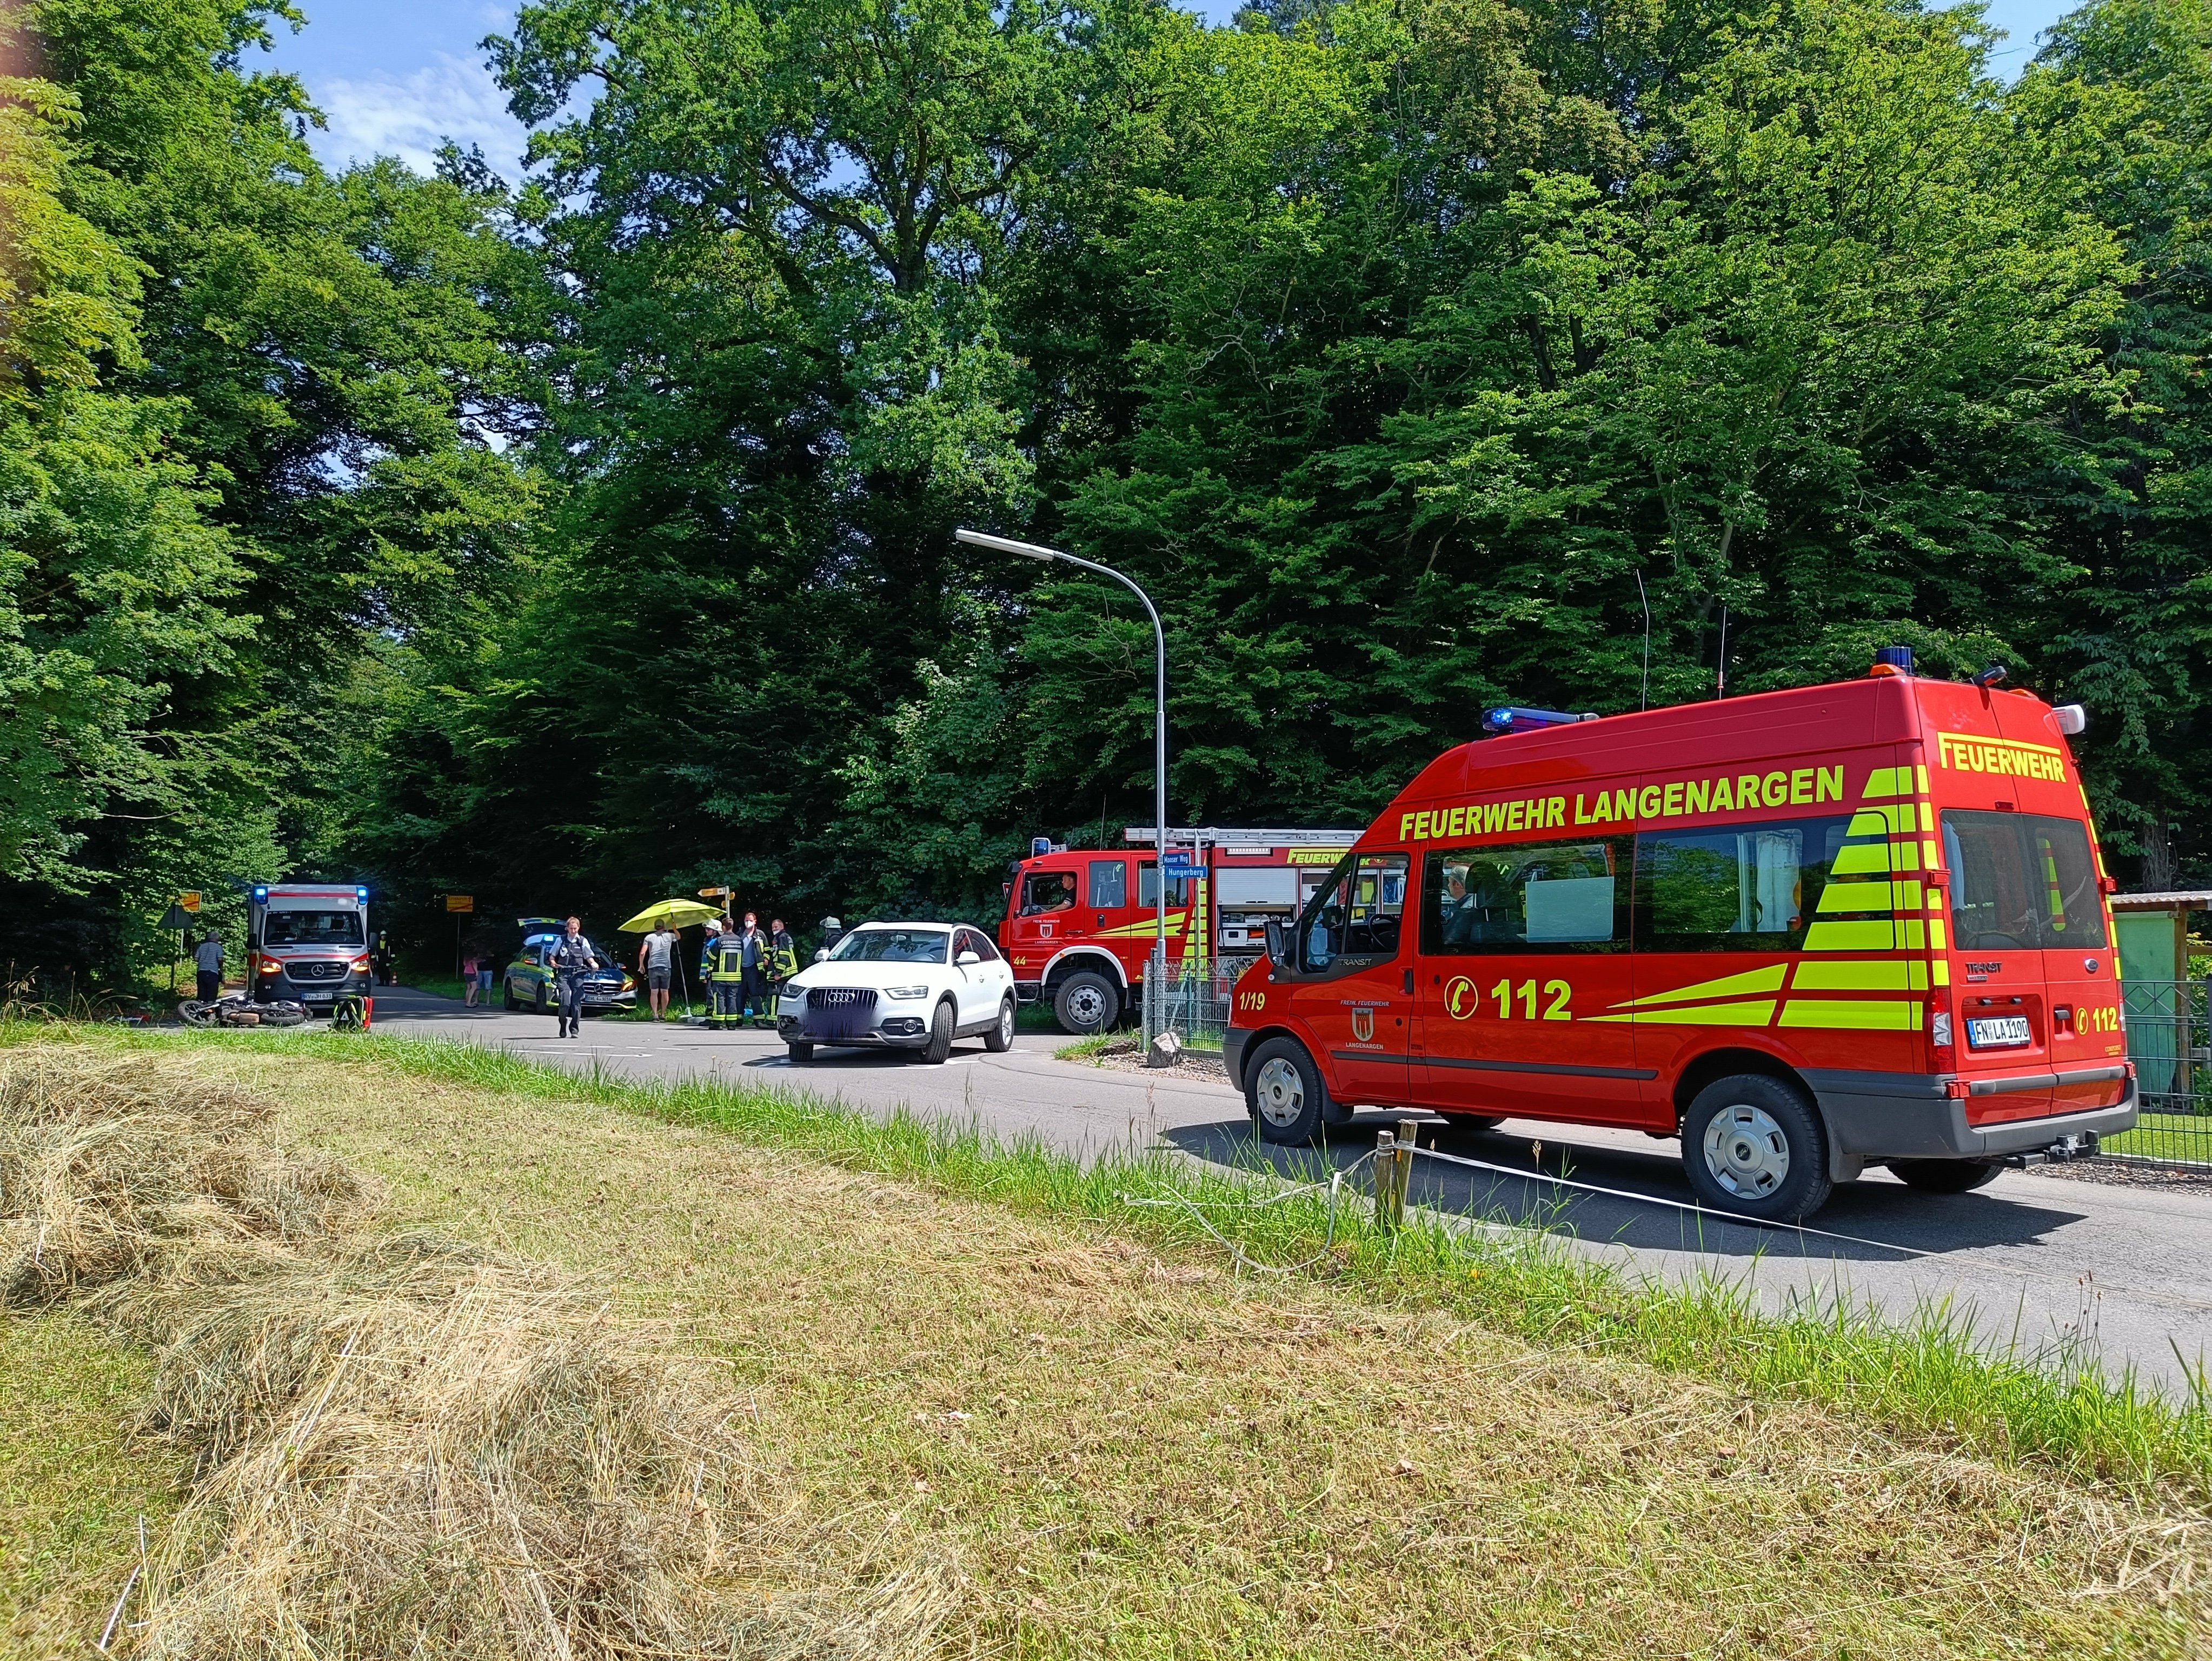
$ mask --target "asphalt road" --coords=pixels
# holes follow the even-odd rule
[[[1443,1151],[1504,1169],[1480,1170],[1424,1159],[1416,1165],[1416,1198],[1440,1209],[1548,1226],[1597,1251],[1670,1281],[1716,1274],[1746,1282],[1771,1307],[1808,1298],[1864,1299],[1901,1318],[1923,1304],[1942,1304],[1995,1341],[2031,1350],[2063,1347],[2177,1392],[2212,1348],[2212,1191],[2118,1186],[2014,1171],[1969,1196],[1923,1196],[1877,1171],[1839,1189],[1808,1231],[1737,1226],[1692,1210],[1676,1142],[1609,1130],[1509,1121],[1494,1132],[1448,1136]],[[383,988],[376,995],[376,1030],[494,1044],[559,1066],[605,1068],[640,1080],[707,1075],[776,1084],[877,1112],[903,1105],[926,1116],[977,1122],[1003,1137],[1030,1131],[1079,1156],[1129,1143],[1171,1145],[1200,1159],[1244,1165],[1266,1157],[1289,1169],[1294,1159],[1253,1141],[1242,1099],[1224,1084],[1188,1075],[1124,1072],[1054,1060],[1062,1036],[1022,1033],[1009,1054],[988,1055],[980,1039],[961,1041],[947,1065],[933,1068],[886,1052],[823,1051],[811,1068],[793,1068],[774,1034],[589,1019],[580,1039],[557,1039],[552,1018],[480,1009],[404,988]],[[1326,1157],[1350,1165],[1398,1115],[1371,1114],[1337,1135]],[[1564,1187],[1547,1175],[1614,1192]]]

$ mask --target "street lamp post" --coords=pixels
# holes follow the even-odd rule
[[[1168,891],[1167,861],[1167,768],[1166,659],[1164,633],[1158,613],[1146,592],[1130,577],[1109,567],[1057,549],[961,527],[955,535],[962,542],[1042,561],[1065,563],[1115,580],[1137,595],[1152,621],[1156,638],[1156,816],[1157,907],[1155,970],[1161,986],[1165,983]]]

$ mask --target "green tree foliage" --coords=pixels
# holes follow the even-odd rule
[[[441,889],[474,891],[486,911],[605,906],[723,879],[786,914],[996,906],[1000,866],[1034,832],[1109,841],[1150,808],[1151,627],[1121,590],[955,545],[962,522],[1022,532],[1127,569],[1159,602],[1170,635],[1173,811],[1183,820],[1357,823],[1498,698],[1611,710],[1856,674],[1877,643],[1907,641],[1937,673],[2007,660],[2016,679],[2093,710],[2085,755],[2112,841],[2155,882],[2206,868],[2204,389],[2209,22],[2204,0],[2092,0],[2010,87],[1993,78],[1980,15],[1898,0],[1668,0],[1598,9],[1535,0],[1269,0],[1220,29],[1150,0],[532,0],[486,48],[533,141],[529,184],[513,195],[470,156],[421,179],[388,161],[329,178],[303,147],[301,89],[243,64],[283,7],[227,0],[38,0],[44,81],[8,103],[15,239],[3,248],[7,674],[23,689],[7,805],[12,880],[143,912],[173,872],[346,863],[428,940]]]
[[[527,482],[488,441],[516,422],[512,368],[488,301],[529,259],[501,230],[496,197],[383,163],[333,179],[319,169],[301,134],[310,111],[289,78],[246,73],[241,60],[290,9],[228,0],[49,0],[15,20],[41,76],[3,88],[5,349],[0,372],[0,675],[9,692],[0,754],[0,958],[88,987],[117,983],[167,953],[152,928],[178,887],[209,890],[234,906],[231,885],[326,864],[347,817],[336,772],[365,642],[398,630],[456,628],[493,611],[526,513]]]

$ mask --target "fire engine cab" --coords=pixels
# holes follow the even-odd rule
[[[1964,683],[1916,678],[1905,648],[1887,648],[1869,678],[1602,718],[1502,709],[1486,717],[1498,734],[1447,751],[1407,786],[1237,982],[1225,1058],[1265,1139],[1302,1143],[1360,1105],[1425,1108],[1480,1127],[1509,1117],[1622,1127],[1678,1136],[1689,1182],[1709,1205],[1765,1219],[1801,1219],[1874,1162],[1923,1190],[1960,1193],[2023,1159],[2072,1157],[2136,1120],[2105,872],[2069,737],[2083,730],[2083,712],[2002,687],[2000,668]]]
[[[1110,1028],[1137,997],[1158,934],[1159,862],[1149,851],[1158,832],[1151,826],[1127,828],[1123,837],[1132,851],[1067,849],[1037,838],[1031,856],[1012,867],[998,936],[1024,1001],[1048,1001],[1063,1031],[1082,1035]],[[1302,830],[1205,827],[1169,830],[1166,946],[1171,973],[1198,972],[1231,972],[1262,952],[1267,922],[1287,923],[1360,834],[1357,829]]]

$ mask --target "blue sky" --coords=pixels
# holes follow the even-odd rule
[[[335,166],[380,154],[394,154],[423,170],[443,137],[478,144],[500,170],[515,174],[523,138],[484,69],[477,43],[488,33],[504,32],[515,7],[491,0],[303,0],[309,25],[297,34],[280,32],[274,57],[263,61],[299,73],[330,123],[313,140],[325,161]],[[2034,35],[2069,8],[2055,0],[1992,0],[1989,15],[2011,35],[1997,63],[2008,76],[2031,56]],[[1223,19],[1235,9],[1236,0],[1206,0],[1194,9]]]

